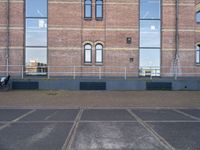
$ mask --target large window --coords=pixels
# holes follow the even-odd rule
[[[91,19],[92,17],[92,0],[85,0],[84,3],[84,15],[85,19]]]
[[[26,19],[25,34],[26,32],[25,39],[25,56],[26,74],[29,75],[46,75],[47,73],[47,23],[47,0],[26,0]]]
[[[140,0],[140,49],[140,59],[139,63],[140,69],[140,75],[143,76],[160,76],[160,45],[161,41],[160,37],[161,31],[160,22],[160,0]]]
[[[96,20],[102,20],[103,18],[103,0],[96,0]]]
[[[97,44],[95,48],[96,54],[96,63],[103,63],[103,46],[101,44]]]
[[[92,63],[92,46],[89,44],[85,44],[84,47],[84,63]]]
[[[200,44],[196,46],[196,64],[200,64]]]

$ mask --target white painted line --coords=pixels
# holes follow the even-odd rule
[[[0,131],[1,130],[11,125],[12,124],[17,122],[21,119],[36,111],[37,110],[32,110],[22,115],[15,119],[0,127]]]
[[[67,150],[69,148],[70,150],[71,145],[74,140],[77,130],[79,123],[80,120],[83,112],[83,108],[82,110],[81,108],[77,116],[71,129],[68,136],[67,137],[64,144],[63,145],[61,150]]]
[[[186,120],[188,121],[180,120],[164,120],[160,121],[156,120],[157,121],[152,120],[148,120],[143,122],[150,123],[199,123],[200,121],[200,120]]]
[[[16,123],[21,124],[19,123],[23,124],[21,123],[28,123],[26,124],[30,123],[32,124],[33,123],[37,124],[38,123],[74,123],[74,121],[19,121]],[[0,123],[1,123],[1,122],[0,121]],[[3,123],[3,122],[2,121],[2,123]],[[8,122],[7,121],[7,123],[8,123]]]
[[[132,110],[127,109],[127,110],[138,122],[139,123],[149,132],[152,134],[150,135],[153,135],[160,143],[162,145],[168,150],[168,149],[171,150],[175,150],[175,148],[171,145],[162,137],[156,132],[146,123],[140,118],[131,111]]]
[[[133,122],[134,123],[138,121],[132,121],[130,120],[131,121],[124,120],[126,121],[120,120],[116,120],[118,121],[113,120],[115,121],[111,120],[107,121],[108,120],[96,121],[86,120],[82,120],[78,122],[81,123],[132,123]]]
[[[200,118],[196,117],[182,111],[175,109],[173,109],[174,111],[187,117],[200,121]]]
[[[48,110],[59,109],[57,110],[62,109],[80,109],[80,107],[65,107],[61,106],[63,107],[57,106],[46,107],[40,106],[0,106],[0,110],[3,109],[37,109],[46,110],[50,109]]]

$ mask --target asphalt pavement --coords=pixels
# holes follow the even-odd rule
[[[33,108],[29,109],[15,108],[0,108],[0,150],[200,150],[200,108],[134,108],[130,107],[112,108],[82,108],[54,109],[41,109]]]

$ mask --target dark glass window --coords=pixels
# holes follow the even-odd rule
[[[85,44],[84,49],[84,63],[92,63],[92,46],[89,44]]]
[[[26,17],[47,17],[47,0],[26,0]]]
[[[196,22],[199,23],[200,23],[200,11],[196,13]]]
[[[102,19],[103,17],[103,0],[96,0],[96,17],[97,21],[98,19]]]
[[[95,48],[96,52],[96,63],[103,63],[103,46],[101,44],[97,44]]]
[[[160,0],[140,0],[140,19],[160,19]]]
[[[197,45],[196,48],[196,63],[199,64],[200,64],[200,45]]]
[[[87,20],[88,17],[89,19],[92,18],[92,0],[85,0],[84,7],[84,16]]]
[[[26,35],[25,36],[25,47],[26,45],[25,52],[25,56],[26,74],[29,75],[46,75],[47,73],[47,33],[48,23],[47,25],[48,19],[47,15],[48,1],[46,0],[26,0],[26,18],[25,23],[26,21],[25,31]]]

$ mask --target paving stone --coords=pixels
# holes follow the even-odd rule
[[[70,150],[165,150],[165,147],[161,145],[159,141],[155,139],[152,135],[139,124],[136,122],[122,122],[124,123],[116,122],[95,122],[85,123],[85,122],[79,124],[75,137],[75,138],[71,146]]]
[[[176,120],[174,121],[187,120],[195,120],[191,118],[183,115],[172,110],[164,109],[133,109],[132,112],[134,113],[142,119],[142,120],[147,121],[172,121]]]
[[[72,126],[72,123],[15,123],[6,128],[2,130],[0,130],[0,150],[61,150],[62,145],[63,145]]]
[[[55,109],[51,110],[37,110],[31,114],[24,118],[19,121],[74,121],[77,115],[79,110],[77,109]]]
[[[84,110],[83,114],[82,115],[81,120],[98,121],[127,121],[127,120],[129,121],[133,121],[135,120],[134,117],[131,116],[128,112],[128,111],[121,109],[87,109],[89,110]]]

